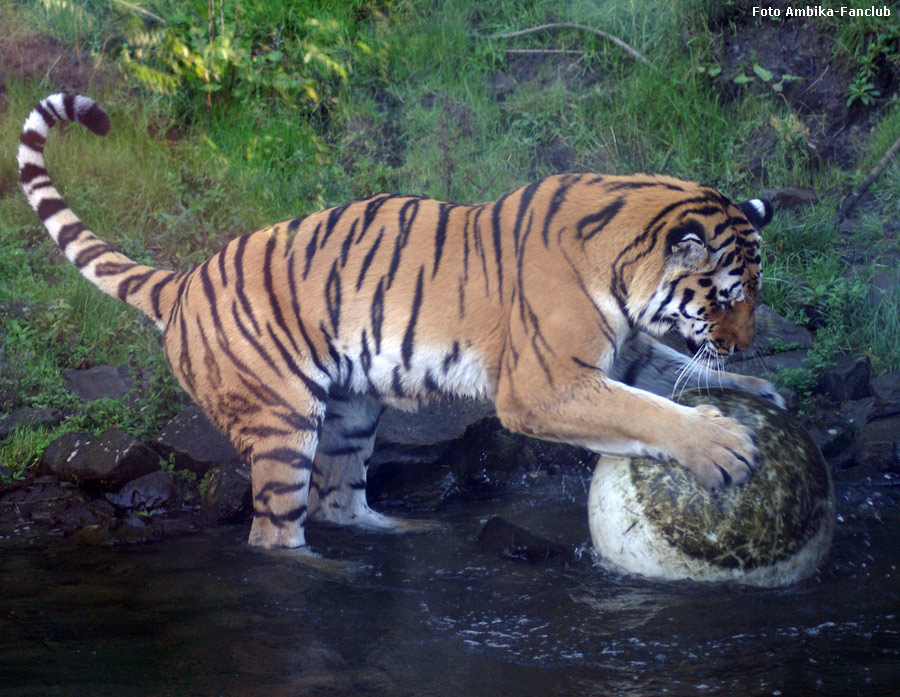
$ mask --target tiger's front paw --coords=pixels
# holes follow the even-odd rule
[[[702,405],[693,409],[691,429],[691,441],[676,460],[694,474],[703,485],[709,488],[719,488],[742,483],[759,465],[759,455],[753,440],[751,431],[735,420],[724,416],[717,408],[709,405]]]

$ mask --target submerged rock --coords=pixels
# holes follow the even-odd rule
[[[181,518],[147,517],[132,516],[127,518],[114,520],[104,523],[86,526],[75,532],[74,539],[88,546],[110,546],[156,542],[167,537],[193,532],[196,528],[188,519]]]
[[[478,540],[478,545],[481,550],[493,553],[505,558],[533,563],[543,562],[553,559],[559,559],[563,561],[570,561],[575,557],[568,548],[545,538],[533,534],[497,516],[493,516],[485,523]]]
[[[504,430],[496,418],[489,418],[472,425],[466,431],[464,437],[453,443],[438,460],[437,465],[448,468],[450,475],[449,486],[444,496],[453,493],[474,494],[491,493],[504,488],[516,471],[531,470],[537,467],[536,458],[528,443],[529,439]]]
[[[0,526],[8,530],[18,520],[38,523],[67,532],[86,526],[106,523],[115,517],[115,508],[107,501],[94,499],[68,482],[63,482],[53,476],[41,476],[25,484],[0,493]]]

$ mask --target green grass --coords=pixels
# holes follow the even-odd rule
[[[835,206],[900,133],[900,107],[886,108],[859,162],[820,168],[810,161],[805,132],[818,124],[797,112],[762,79],[725,95],[715,80],[715,34],[747,19],[749,2],[618,0],[609,2],[533,0],[378,1],[273,3],[257,0],[227,3],[210,38],[204,0],[145,0],[140,6],[168,19],[164,29],[117,4],[50,0],[23,4],[0,0],[0,22],[16,33],[46,32],[80,55],[130,77],[92,94],[110,111],[114,131],[103,140],[75,127],[53,132],[46,152],[56,184],[90,227],[140,261],[184,269],[207,258],[228,239],[277,221],[387,189],[462,201],[483,201],[557,169],[549,152],[568,153],[570,169],[615,173],[659,171],[712,184],[736,199],[754,196],[764,187],[814,186],[822,203],[779,215],[765,234],[765,300],[779,312],[816,329],[815,368],[840,351],[866,351],[880,370],[900,369],[900,308],[896,296],[874,310],[865,300],[875,264],[899,258],[896,222],[900,217],[900,158],[872,188],[876,203],[860,211],[863,223],[847,236],[832,223]],[[156,332],[138,313],[99,293],[62,259],[19,193],[14,159],[8,155],[0,161],[0,413],[23,405],[68,408],[72,415],[57,429],[22,428],[0,445],[0,464],[18,472],[60,431],[118,426],[147,439],[184,399],[165,369]],[[135,413],[126,403],[81,405],[65,388],[64,368],[126,362],[151,382],[146,408]],[[0,119],[0,141],[13,144],[30,107],[57,85],[43,75],[5,75],[7,91]],[[842,22],[834,37],[834,57],[855,71],[875,39],[891,41],[890,27],[863,22]],[[484,38],[552,21],[583,23],[620,37],[660,68],[658,73],[598,36],[570,28],[508,39]],[[505,53],[507,49],[563,49],[584,51],[577,59],[548,58],[528,68],[528,58]],[[501,101],[491,87],[501,73],[518,85]],[[173,41],[181,41],[181,59],[172,57]],[[756,151],[759,142],[769,146],[763,159]]]

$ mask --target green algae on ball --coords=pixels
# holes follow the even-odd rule
[[[827,554],[834,528],[835,502],[829,467],[808,434],[791,415],[760,397],[736,390],[714,389],[684,394],[678,401],[689,406],[709,404],[753,430],[761,464],[746,483],[713,492],[702,486],[690,472],[675,463],[642,458],[601,456],[597,463],[589,494],[589,522],[593,543],[605,564],[619,571],[662,579],[688,579],[700,581],[729,581],[758,586],[778,586],[793,583],[813,574]]]

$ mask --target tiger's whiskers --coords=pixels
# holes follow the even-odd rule
[[[708,393],[711,368],[713,359],[717,361],[716,369],[719,370],[717,355],[708,342],[704,342],[691,357],[677,372],[671,395],[671,399],[680,399],[684,391],[688,386],[692,376],[696,376],[697,388],[702,390],[705,386]]]

